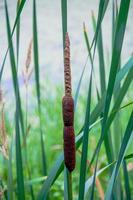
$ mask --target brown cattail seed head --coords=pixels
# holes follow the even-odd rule
[[[73,126],[74,120],[74,102],[73,98],[69,96],[65,96],[62,101],[63,112],[63,116],[64,126]]]
[[[74,170],[75,166],[75,144],[74,125],[74,102],[72,97],[71,78],[70,58],[70,43],[68,33],[66,33],[65,47],[64,54],[64,70],[65,88],[65,96],[62,101],[63,114],[64,128],[64,158],[65,164],[68,170],[71,172]]]
[[[68,170],[71,172],[74,170],[75,166],[75,143],[74,128],[71,126],[66,126],[68,127],[64,127],[64,158],[65,164]]]

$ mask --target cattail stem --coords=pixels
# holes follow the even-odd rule
[[[67,174],[68,186],[68,190],[69,200],[72,200],[73,199],[72,188],[72,174],[66,169],[67,170]]]

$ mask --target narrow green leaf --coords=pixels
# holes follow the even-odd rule
[[[17,179],[17,195],[19,200],[25,200],[25,195],[24,184],[23,169],[22,162],[21,147],[20,135],[19,120],[19,113],[18,113],[19,111],[17,107],[18,107],[17,102],[16,105],[16,115],[15,119],[16,123],[16,128],[15,126],[16,134],[15,138],[16,144],[16,163]]]
[[[9,41],[13,41],[12,40],[12,39],[16,26],[22,11],[25,4],[26,0],[21,0],[21,1],[18,11],[17,15],[15,19],[15,20],[11,34],[10,39]],[[8,47],[5,54],[1,68],[0,73],[0,83],[1,81],[2,76],[5,63],[8,53],[10,46],[10,42],[9,42]]]
[[[98,37],[98,35],[102,21],[104,17],[106,10],[108,6],[109,0],[100,0],[98,13],[98,17],[97,22],[96,29],[93,40],[91,45],[91,49],[94,43],[94,53],[93,58],[94,58],[96,46]]]
[[[44,179],[45,181],[47,177],[45,176],[43,177],[39,177],[31,180],[25,181],[24,185],[25,183],[25,186],[31,186],[35,184],[37,184],[44,181]]]
[[[120,70],[117,74],[117,75],[114,88],[115,88],[116,92],[117,91],[120,83],[120,81],[118,85],[117,82],[120,80],[122,80],[126,74],[127,72],[128,74],[128,72],[132,67],[133,69],[133,58],[132,56]],[[117,83],[117,86],[116,85]]]
[[[85,186],[85,196],[83,197],[85,197],[91,186],[93,182],[93,175],[86,181]],[[109,164],[98,171],[97,170],[96,177],[97,177],[103,172],[109,168],[117,162],[116,161],[112,162],[111,164]]]
[[[132,81],[133,75],[132,76],[133,72],[133,68],[132,67],[129,71],[127,76],[119,92],[116,100],[109,116],[107,122],[105,130],[105,133],[108,134],[108,131],[116,115],[116,111],[118,111],[120,107],[122,101],[126,93],[127,92],[130,85]],[[93,162],[97,154],[99,146],[99,142],[95,150],[91,160],[90,163],[90,167]],[[118,75],[119,77],[119,72]],[[117,84],[116,87],[117,89]]]
[[[7,190],[8,199],[13,200],[13,190],[14,192],[13,178],[12,164],[12,160],[13,154],[12,156],[13,146],[13,135],[11,139],[11,144],[9,148],[9,153],[8,168],[8,184],[7,182],[8,192]]]
[[[88,56],[87,59],[81,73],[80,77],[76,91],[74,101],[74,106],[75,112],[76,110],[78,99],[80,89],[83,77],[86,67],[88,59]]]
[[[19,54],[19,50],[20,36],[20,17],[19,17],[17,22],[16,29],[16,42],[17,56],[17,68],[18,66]],[[17,15],[18,13],[20,4],[20,0],[18,0],[17,3],[17,10],[16,8],[17,11]]]
[[[23,113],[22,115],[21,102],[19,89],[19,85],[17,75],[16,64],[15,60],[15,56],[12,42],[11,37],[11,31],[9,17],[7,4],[6,0],[5,1],[5,10],[6,20],[7,30],[8,44],[10,44],[10,48],[9,51],[10,55],[10,59],[12,74],[12,78],[13,82],[14,90],[16,101],[18,101],[18,107],[20,115],[20,120],[22,132],[23,136],[24,136],[25,133],[24,132]]]
[[[78,199],[80,200],[84,199],[85,186],[86,172],[86,166],[88,150],[88,141],[89,133],[88,135],[89,131],[90,117],[90,113],[91,99],[91,95],[92,79],[92,70],[91,68],[91,73],[89,87],[87,100],[86,111],[84,127],[83,139],[82,144],[82,152],[81,157],[80,172],[79,189],[79,194]]]
[[[103,48],[102,30],[102,26],[100,26],[99,29],[98,37],[97,41],[97,45],[99,60],[99,65],[100,77],[100,81],[101,95],[105,92],[106,88],[105,73],[104,55]],[[111,134],[112,133],[108,134],[108,136],[106,140],[106,142],[104,142],[106,151],[106,154],[109,162],[111,162],[113,159],[113,150],[112,146],[113,148]],[[92,11],[92,19],[94,30],[95,32],[96,28],[96,22],[95,17]],[[102,114],[101,115],[102,117]],[[110,133],[110,130],[109,131]]]
[[[105,200],[110,200],[111,198],[114,186],[114,184],[118,175],[120,167],[121,164],[124,158],[124,155],[126,151],[128,144],[130,138],[133,132],[133,110],[130,116],[130,119],[129,119],[127,127],[123,138],[122,143],[119,154],[118,159],[118,160],[114,169],[110,180],[108,184],[107,190],[105,196]]]
[[[62,20],[63,35],[63,52],[64,54],[65,42],[65,38],[67,30],[67,0],[61,0],[61,6]]]
[[[127,169],[127,165],[125,160],[123,160],[123,171],[124,175],[125,189],[126,195],[126,199],[131,200],[131,191],[129,182],[129,178]]]
[[[104,138],[105,142],[107,141],[107,136],[105,133],[105,129],[109,111],[113,92],[114,86],[115,81],[120,58],[122,47],[124,36],[126,25],[129,8],[130,2],[130,0],[121,0],[120,9],[118,17],[117,24],[114,41],[113,48],[113,52],[112,56],[111,65],[110,71],[108,84],[106,97],[104,110],[102,126],[101,135],[101,137],[98,144],[98,149],[97,153],[96,164],[95,168],[93,184],[92,188],[91,199],[93,200],[94,198],[94,197],[95,177],[96,173],[98,158],[100,149]],[[104,137],[105,134],[105,139]]]
[[[39,66],[39,62],[38,45],[38,38],[37,23],[37,19],[36,6],[36,2],[37,1],[33,0],[33,42],[34,58],[34,63],[35,75],[36,85],[36,89],[38,105],[39,118],[40,124],[40,135],[41,149],[42,161],[42,165],[43,175],[45,176],[47,173],[46,159],[44,143],[43,138],[43,134],[41,120],[41,109],[40,92],[40,83]]]
[[[94,68],[93,64],[93,60],[92,55],[90,49],[90,45],[87,33],[85,23],[83,25],[84,32],[84,36],[87,48],[90,61],[92,70],[95,83],[95,84],[97,95],[98,100],[100,97],[97,85],[96,81],[97,83],[95,76]]]
[[[85,188],[85,197],[87,193],[91,186],[93,182],[93,175],[86,181]],[[104,167],[98,171],[97,170],[96,177],[97,177],[103,172],[109,168],[113,166],[111,165],[113,165],[118,161],[113,161],[113,162]],[[133,154],[128,154],[130,155],[124,156],[124,158],[123,162],[126,162],[127,159],[129,159],[133,158]],[[129,190],[128,193],[130,193]]]
[[[105,64],[104,59],[103,44],[102,31],[102,27],[100,27],[99,30],[97,42],[97,47],[98,51],[99,61],[100,81],[101,93],[102,95],[104,91],[105,93],[106,87],[105,72]],[[92,12],[92,19],[94,30],[95,32],[96,28],[96,22],[94,14]]]

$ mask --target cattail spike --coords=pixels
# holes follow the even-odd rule
[[[72,91],[71,86],[71,75],[70,60],[70,42],[69,37],[67,32],[66,34],[65,43],[64,58],[64,69],[65,85],[65,95],[67,96],[71,96],[71,89]]]
[[[64,161],[67,168],[71,173],[74,170],[75,166],[75,141],[74,128],[71,126],[66,126],[68,127],[64,127]]]
[[[74,101],[72,97],[71,78],[70,58],[70,43],[68,33],[66,33],[65,45],[64,56],[64,70],[65,88],[65,96],[63,97],[62,104],[63,115],[64,129],[64,161],[66,166],[70,173],[71,172],[74,170],[75,166],[75,144],[74,125]]]

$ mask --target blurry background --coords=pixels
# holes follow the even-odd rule
[[[61,104],[64,93],[64,79],[63,52],[62,28],[61,13],[61,0],[36,0],[37,10],[37,23],[38,27],[39,57],[41,91],[42,121],[43,137],[45,145],[48,170],[50,170],[57,157],[63,149],[63,137],[62,108]],[[33,1],[27,0],[21,15],[20,24],[20,44],[19,53],[18,74],[20,86],[20,90],[24,120],[25,120],[27,114],[29,132],[26,136],[28,148],[28,160],[30,164],[31,175],[32,173],[31,179],[37,178],[42,176],[42,172],[39,121],[37,106],[35,82],[34,77],[34,70],[29,82],[28,91],[28,108],[26,111],[26,90],[23,78],[23,70],[25,66],[29,44],[32,38],[33,30],[32,26],[33,20],[32,13]],[[83,22],[85,22],[88,35],[91,44],[94,34],[91,12],[94,12],[96,19],[97,19],[99,0],[68,0],[68,30],[70,38],[71,48],[71,62],[73,89],[73,97],[76,91],[81,74],[87,58],[88,53],[83,32]],[[9,55],[6,60],[1,83],[6,103],[5,106],[5,110],[7,134],[10,142],[12,140],[15,129],[15,119],[14,121],[15,104],[14,93],[12,84],[11,67],[9,57]],[[112,1],[110,1],[108,8],[102,23],[105,65],[106,69],[106,82],[108,79],[111,57],[112,29]],[[75,132],[77,135],[84,122],[89,79],[88,75],[91,67],[89,59],[88,60],[80,91],[75,117]],[[128,18],[121,58],[122,66],[128,61],[133,52],[133,27],[132,23],[133,15],[133,2],[132,0]],[[4,1],[0,0],[0,68],[1,66],[8,46],[6,24],[5,16]],[[91,134],[89,141],[89,160],[92,156],[101,132],[100,126],[97,126],[91,131],[96,134]],[[62,199],[63,191],[63,173],[57,181],[52,188],[51,199]],[[121,115],[121,133],[124,133],[131,111],[131,107],[130,106],[122,110]],[[11,26],[13,26],[16,14],[16,8],[17,0],[7,0]],[[80,166],[80,158],[81,152],[77,151],[77,163],[73,178],[74,182],[74,195],[77,196],[78,186],[78,169]],[[99,79],[99,64],[97,50],[94,61],[94,67],[97,87],[100,88]],[[107,165],[106,155],[104,147],[102,145],[99,162],[99,169]],[[132,84],[122,103],[124,105],[132,101],[132,94],[133,84]],[[6,183],[8,171],[5,164],[5,168],[0,168],[0,175]],[[13,153],[13,166],[14,182],[16,185],[15,156],[15,146],[14,144]],[[101,178],[102,185],[105,186],[109,177],[108,173],[105,172]],[[93,95],[91,109],[96,105],[97,101],[96,92],[93,91]],[[35,184],[34,188],[36,194],[40,188],[40,181],[39,184]],[[13,41],[16,57],[16,36],[14,33]],[[111,125],[112,136],[117,137],[116,133]],[[24,171],[25,180],[30,180],[25,169]],[[33,61],[33,51],[32,56],[31,67],[34,68]],[[132,143],[127,152],[132,152]],[[0,160],[3,164],[3,158],[0,154]],[[116,142],[113,139],[113,147],[115,147]],[[129,171],[132,181],[133,176],[130,172],[132,168]],[[89,176],[93,173],[88,171]],[[132,161],[129,165],[133,166]],[[133,189],[133,182],[131,186]],[[24,168],[26,165],[24,162]],[[27,191],[27,196],[29,195]]]
[[[63,67],[62,40],[61,10],[60,0],[53,0],[52,3],[48,0],[43,1],[41,0],[37,0],[37,14],[39,46],[40,74],[42,79],[48,79],[52,85],[56,83],[58,85],[63,85]],[[93,29],[91,15],[91,11],[94,11],[95,16],[97,17],[99,0],[68,0],[68,29],[70,37],[71,45],[71,62],[73,78],[72,77],[74,90],[77,85],[77,81],[79,80],[81,72],[86,61],[87,55],[87,51],[84,39],[83,32],[83,22],[85,22],[89,36],[90,42],[92,41],[93,33]],[[30,41],[32,37],[32,1],[27,1],[24,8],[21,16],[20,39],[19,73],[21,78],[22,72],[22,68],[24,67],[26,58],[27,50]],[[108,56],[110,51],[111,43],[111,14],[111,0],[110,3],[102,24],[103,24],[103,28],[104,48],[105,54],[106,68],[110,67],[109,61],[110,57]],[[132,18],[133,20],[133,2],[131,2],[132,5],[130,10],[125,37],[122,56],[122,62],[126,62],[128,57],[130,56],[133,51],[133,41],[132,37],[133,33]],[[7,40],[4,4],[2,0],[0,2],[0,64],[1,66],[7,47]],[[7,59],[6,64],[4,71],[4,76],[3,80],[4,86],[8,92],[11,82],[11,77],[9,59]],[[10,17],[10,21],[13,26],[15,18],[16,12],[16,0],[8,1],[8,5]],[[98,60],[96,54],[95,63],[95,69],[98,69]],[[87,71],[90,67],[88,61]],[[97,77],[98,79],[98,71],[96,71]],[[23,82],[20,77],[21,85]],[[14,35],[14,41],[15,39],[15,33]]]

